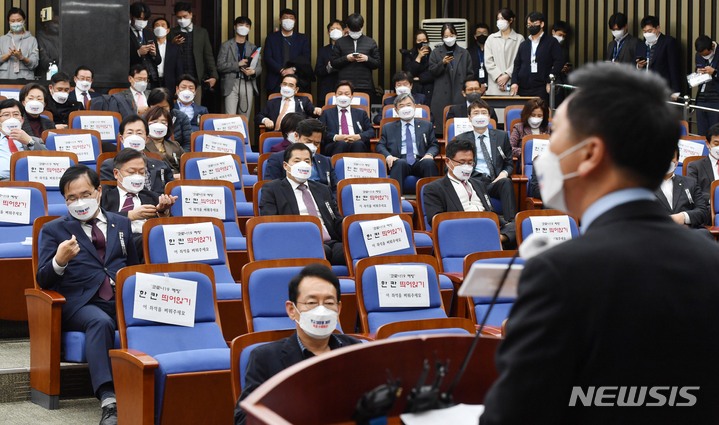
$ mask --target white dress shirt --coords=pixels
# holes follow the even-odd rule
[[[352,120],[351,110],[351,106],[346,107],[348,108],[343,108],[337,107],[338,121],[339,125],[338,130],[338,134],[346,134],[342,133],[342,129],[341,125],[342,121],[342,110],[346,110],[346,116],[348,131],[348,135],[355,135],[354,126]]]
[[[490,175],[488,163],[487,161],[491,161],[493,159],[491,157],[492,153],[489,135],[488,127],[482,132],[473,131],[475,142],[477,155],[475,169],[478,172],[483,174]],[[484,135],[484,144],[490,156],[488,159],[484,158],[483,150],[479,144],[480,142],[480,136]]]
[[[167,44],[167,40],[165,38],[165,42],[160,43],[159,39],[157,42],[158,44],[158,53],[162,59],[159,65],[157,65],[158,72],[158,76],[161,78],[164,77],[164,70],[166,51]]]
[[[287,179],[291,186],[297,202],[298,208],[300,215],[310,215],[307,209],[303,199],[302,190],[298,189],[301,184],[289,178]],[[325,224],[321,214],[319,214],[319,218],[322,225],[323,235],[329,235]],[[311,196],[316,209],[319,213],[320,210],[314,197],[309,189],[309,184],[305,183],[308,187],[308,191]]]
[[[131,224],[132,232],[138,234],[142,234],[142,228],[147,219],[138,219],[136,220],[131,220]],[[122,209],[128,192],[125,190],[118,183],[117,187],[120,199],[119,200],[119,204],[117,212],[120,212]],[[133,203],[133,209],[137,208],[141,206],[141,202],[138,195],[136,194],[132,197]]]
[[[97,226],[107,241],[107,219],[101,209],[100,209],[96,217],[97,221]],[[81,227],[88,239],[92,240],[92,227],[88,220],[87,222],[81,222]],[[56,258],[54,256],[52,263],[54,271],[58,275],[63,275],[65,270],[67,266],[62,267],[56,262]]]
[[[447,175],[460,201],[465,212],[469,212],[484,211],[484,207],[479,198],[471,183],[467,182],[467,187],[460,181],[448,173]],[[468,187],[469,193],[467,190]]]

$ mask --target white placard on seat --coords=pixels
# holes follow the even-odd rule
[[[532,151],[531,158],[533,162],[538,156],[542,154],[548,149],[549,145],[549,139],[532,139]]]
[[[379,307],[429,307],[430,303],[429,283],[427,267],[423,265],[377,265],[376,268]]]
[[[214,227],[212,223],[207,222],[205,223],[163,225],[165,247],[167,255],[167,259],[169,263],[187,262],[194,262],[204,260],[212,260],[218,258],[217,242],[215,239]]]
[[[82,129],[95,130],[99,132],[102,140],[115,140],[116,136],[114,124],[114,118],[111,116],[105,116],[99,115],[97,116],[80,116],[80,125]]]
[[[19,90],[0,90],[0,96],[3,96],[8,99],[14,99],[19,101]]]
[[[58,187],[60,179],[64,173],[70,166],[70,158],[66,157],[27,156],[28,174],[28,180],[34,182],[38,182],[43,184],[47,187]]]
[[[201,179],[206,180],[226,180],[233,183],[236,183],[240,181],[236,164],[232,156],[228,155],[224,156],[198,160],[197,164],[200,174]]]
[[[556,241],[565,241],[572,238],[569,215],[558,215],[556,216],[534,216],[529,218],[533,233],[545,235]]]
[[[181,190],[182,214],[184,216],[214,217],[222,220],[226,219],[225,209],[224,188],[220,187],[194,186],[182,186]]]
[[[381,183],[379,184],[355,184],[351,185],[351,189],[353,200],[354,211],[356,214],[365,213],[393,213],[391,185],[388,183]]]
[[[465,117],[458,117],[460,118],[455,117],[454,120],[455,136],[467,132],[473,131],[474,129],[469,119]]]
[[[241,117],[232,117],[228,118],[221,118],[213,120],[213,127],[215,131],[224,131],[239,132],[246,138],[247,136],[245,132],[244,124]]]
[[[194,327],[197,293],[197,282],[183,279],[173,278],[166,276],[142,273],[137,272],[136,277],[134,300],[133,318],[168,324],[190,327]]]
[[[20,224],[30,224],[31,190],[29,189],[2,187],[0,190],[0,222]]]
[[[92,136],[89,134],[80,134],[60,135],[58,134],[54,136],[56,150],[75,153],[78,157],[78,161],[93,161],[96,159],[92,141]]]
[[[367,221],[359,223],[363,234],[363,237],[369,256],[380,255],[406,249],[410,247],[409,238],[405,230],[404,221],[398,216],[393,216],[385,219]]]
[[[685,158],[691,156],[700,156],[704,155],[704,151],[705,145],[703,141],[699,141],[679,139],[678,143],[679,151],[679,163],[683,163]]]
[[[235,140],[227,138],[211,135],[203,135],[202,152],[215,152],[235,154],[236,152],[236,144]]]
[[[360,158],[344,157],[344,166],[345,178],[372,178],[379,177],[379,164],[376,158]]]

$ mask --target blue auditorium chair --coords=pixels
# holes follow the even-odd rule
[[[119,112],[110,111],[88,110],[80,110],[71,112],[68,118],[68,129],[81,129],[96,130],[100,132],[102,141],[111,143],[115,146],[117,143],[117,137],[119,134],[119,127],[122,120],[122,117]],[[92,118],[105,119],[110,116],[112,120],[112,128],[102,129],[91,123]]]
[[[534,140],[549,140],[549,135],[544,134],[540,135],[529,135],[523,136],[521,144],[522,148],[521,163],[521,174],[527,177],[527,197],[535,197],[540,194],[532,194],[530,183],[533,172],[533,163],[534,157],[533,153],[534,145]]]
[[[10,165],[10,181],[32,181],[39,182],[45,186],[47,194],[48,215],[59,216],[67,214],[67,207],[64,198],[60,192],[59,183],[60,177],[68,167],[78,164],[78,158],[74,153],[70,152],[46,151],[24,151],[15,153],[11,156]],[[57,170],[57,172],[51,173],[46,172],[42,167],[37,167],[30,164],[35,161],[50,161],[55,164],[47,166]]]
[[[250,135],[248,127],[247,118],[243,115],[219,114],[205,114],[200,117],[199,127],[203,131],[227,131],[240,132],[245,138],[245,158],[248,163],[256,163],[258,159],[259,154],[251,149],[251,144]],[[236,119],[236,125],[232,125],[228,127],[216,125],[215,120],[220,119]]]
[[[192,152],[211,152],[237,154],[241,160],[243,185],[250,187],[257,182],[257,176],[250,174],[247,162],[247,157],[249,145],[244,142],[245,138],[240,132],[218,131],[197,131],[192,133],[191,140],[191,146]],[[220,139],[220,143],[214,143],[205,140],[205,136],[213,136]],[[251,162],[258,162],[256,160]]]
[[[48,132],[47,136],[45,140],[45,144],[48,150],[57,151],[67,151],[75,153],[78,157],[79,163],[83,164],[94,170],[96,167],[98,157],[102,152],[100,133],[96,130],[76,129],[55,129]],[[89,134],[91,145],[91,149],[70,147],[59,144],[59,140],[67,136],[83,135],[80,137],[84,137]]]
[[[232,390],[233,401],[239,399],[242,389],[245,385],[245,377],[250,355],[254,349],[264,344],[282,339],[291,336],[296,331],[293,329],[287,329],[283,330],[257,331],[238,336],[232,342],[230,347],[231,353],[231,368]]]
[[[568,218],[570,227],[570,238],[576,238],[579,234],[579,230],[576,221],[573,217],[562,211],[553,209],[542,209],[540,210],[527,210],[519,212],[516,217],[516,229],[517,245],[521,244],[523,240],[527,238],[533,231],[531,223],[531,217],[549,217],[553,216],[565,218]]]

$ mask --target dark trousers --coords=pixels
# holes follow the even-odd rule
[[[62,327],[64,331],[79,331],[85,333],[85,351],[94,393],[99,397],[97,390],[103,384],[112,382],[112,371],[108,351],[114,348],[116,321],[115,300],[106,301],[96,296],[92,300],[67,319],[63,318]]]
[[[492,183],[492,180],[489,176],[483,175],[480,178],[487,188],[487,192],[490,197],[499,199],[502,205],[502,214],[507,222],[515,221],[515,216],[517,211],[515,195],[511,178],[504,178]]]
[[[706,135],[709,128],[713,125],[719,123],[719,112],[703,111],[705,110],[696,109],[697,123],[698,134],[702,136]],[[697,106],[700,106],[715,109],[719,109],[719,102],[709,102],[701,100],[697,100]]]
[[[325,155],[329,157],[336,154],[349,153],[363,153],[370,152],[369,143],[365,143],[362,139],[354,142],[349,143],[344,141],[334,141],[327,144],[325,148]]]
[[[402,193],[404,193],[404,182],[407,176],[412,175],[419,178],[436,176],[439,175],[437,167],[433,159],[422,159],[418,158],[410,167],[403,154],[402,158],[396,160],[393,164],[389,172],[389,176],[399,182]]]
[[[549,95],[546,90],[546,85],[542,84],[541,86],[531,87],[532,86],[526,87],[521,86],[523,85],[519,85],[518,93],[516,93],[520,96],[535,96],[539,97],[547,102],[549,99]]]
[[[331,240],[324,242],[325,258],[333,265],[347,266],[345,259],[344,254],[344,250],[342,242]]]

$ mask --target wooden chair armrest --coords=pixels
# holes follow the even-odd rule
[[[376,340],[385,339],[394,334],[411,331],[417,331],[443,329],[456,328],[464,329],[471,334],[476,331],[475,326],[469,319],[452,317],[437,319],[421,319],[388,323],[381,326],[377,329],[376,336]]]
[[[155,396],[155,371],[159,364],[154,358],[140,351],[129,349],[112,349],[109,353],[112,365],[113,379],[117,401],[118,415],[118,422],[135,424],[150,425],[154,424]]]
[[[497,338],[502,338],[502,331],[500,327],[488,325],[485,325],[482,331],[482,336],[487,336]],[[479,325],[475,325],[475,326],[477,330],[479,329]]]
[[[25,290],[25,294],[26,298],[31,298],[36,299],[40,302],[47,304],[63,304],[67,301],[64,296],[57,292],[52,290],[43,290],[35,288],[29,288]]]
[[[459,287],[463,282],[463,277],[464,279],[463,273],[459,272],[444,272],[440,274],[447,276],[454,285],[455,289],[459,289]]]
[[[60,395],[60,377],[61,325],[62,305],[66,302],[65,297],[54,291],[34,288],[27,288],[25,292],[28,315],[28,323],[30,338],[30,387],[47,395]]]
[[[370,342],[375,340],[375,335],[371,334],[357,333],[348,333],[344,335],[347,335],[356,338],[360,340],[370,341]]]
[[[543,205],[543,201],[539,200],[541,199],[531,197],[527,197],[526,199],[525,197],[525,205],[527,210],[529,210],[542,209]]]

